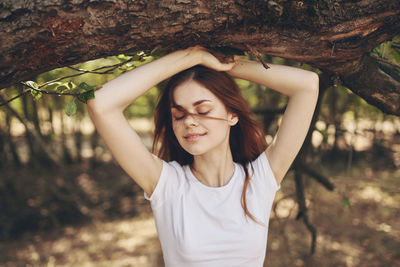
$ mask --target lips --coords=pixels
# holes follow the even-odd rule
[[[184,137],[185,140],[189,142],[197,141],[199,139],[203,136],[207,134],[205,133],[189,133],[191,134],[186,134]]]

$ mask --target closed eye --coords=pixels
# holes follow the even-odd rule
[[[199,115],[205,115],[209,114],[210,111],[205,111],[207,112],[198,112]]]
[[[177,120],[181,120],[186,116],[184,115],[179,117],[175,116],[174,115],[174,119]]]
[[[174,120],[180,120],[184,119],[187,115],[192,115],[197,116],[195,115],[205,116],[211,112],[211,109],[205,110],[204,109],[204,108],[198,110],[197,113],[190,113],[184,110],[181,110],[176,108],[172,108],[171,110],[171,114]]]
[[[171,111],[171,112],[173,119],[177,120],[181,120],[182,119],[186,116],[186,112],[179,110],[175,108],[174,107]]]

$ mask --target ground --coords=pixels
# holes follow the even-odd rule
[[[316,253],[310,257],[310,235],[301,220],[296,220],[297,210],[293,178],[289,172],[276,197],[270,223],[268,244],[265,266],[277,267],[282,266],[366,266],[399,266],[400,260],[400,226],[399,215],[400,193],[400,169],[376,169],[365,163],[349,170],[336,171],[342,169],[335,166],[325,173],[329,176],[336,188],[334,192],[328,191],[312,180],[306,179],[306,194],[310,220],[317,230],[318,235]],[[28,232],[14,240],[0,243],[0,266],[8,266],[137,266],[150,267],[163,266],[162,254],[149,204],[137,187],[138,192],[130,203],[135,203],[136,215],[110,218],[97,218],[88,222],[59,227],[59,230]],[[125,175],[117,168],[110,168],[114,175]]]

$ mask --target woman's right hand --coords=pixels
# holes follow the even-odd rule
[[[200,63],[199,64],[212,69],[219,71],[228,71],[232,69],[235,65],[235,61],[233,59],[225,57],[222,55],[215,52],[212,52],[201,46],[197,45],[197,46],[187,48],[186,50],[190,56],[196,57],[198,58]]]

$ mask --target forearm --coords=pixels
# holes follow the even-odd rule
[[[89,101],[89,108],[102,111],[100,112],[118,111],[122,111],[130,104],[140,96],[153,87],[162,81],[181,71],[200,63],[200,58],[188,54],[191,54],[186,50],[179,50],[165,56],[156,60],[141,66],[118,77],[103,85],[102,88],[96,91],[94,100]]]
[[[293,67],[272,64],[268,64],[269,69],[265,69],[263,65],[254,61],[242,60],[238,60],[233,69],[228,72],[233,77],[251,81],[263,85],[287,96],[291,97],[302,92],[317,91],[318,89],[318,76],[316,73]]]

